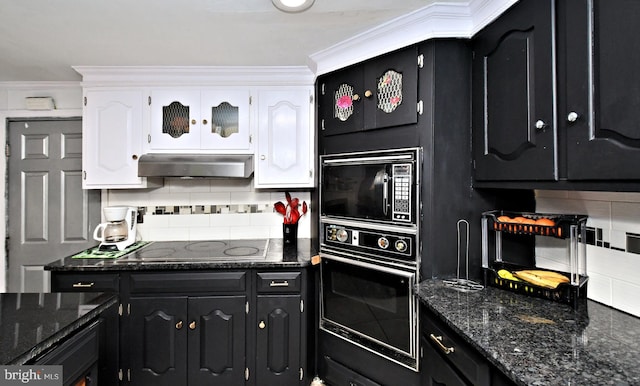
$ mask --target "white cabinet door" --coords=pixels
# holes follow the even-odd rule
[[[172,89],[170,90],[155,90],[151,92],[151,101],[150,105],[151,113],[151,122],[148,147],[152,150],[196,150],[200,148],[200,90],[186,90]]]
[[[250,150],[251,146],[250,139],[250,90],[227,90],[221,89],[201,91],[201,141],[200,148],[210,150]]]
[[[143,113],[143,92],[130,90],[114,91],[86,90],[83,120],[83,188],[87,189],[110,188],[126,188],[147,187],[147,180],[137,176],[137,160],[140,154],[142,145]]]
[[[314,186],[313,165],[314,156],[313,135],[313,125],[311,88],[294,88],[287,89],[264,91],[259,92],[258,101],[258,138],[256,166],[255,187],[260,188],[310,187]]]

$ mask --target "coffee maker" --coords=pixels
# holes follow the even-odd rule
[[[99,224],[94,231],[93,237],[96,241],[100,241],[99,250],[108,251],[112,251],[116,250],[121,251],[136,242],[137,207],[113,206],[103,208],[104,216],[107,222]]]

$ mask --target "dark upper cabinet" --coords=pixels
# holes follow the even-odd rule
[[[552,26],[553,0],[536,0],[518,3],[476,36],[473,40],[473,113],[475,176],[476,180],[553,180],[556,174],[555,164],[554,101],[553,30]]]
[[[595,179],[640,179],[640,171],[637,166],[640,162],[640,80],[640,24],[637,19],[640,14],[640,2],[625,0],[565,0],[558,3],[558,12],[563,21],[559,26],[559,48],[566,53],[566,69],[559,73],[560,83],[559,128],[566,136],[566,156],[567,178],[572,180]]]
[[[318,82],[320,134],[324,136],[412,124],[417,123],[418,57],[416,46],[412,46],[323,76]]]
[[[640,179],[640,173],[634,166],[640,161],[640,77],[637,68],[640,64],[640,26],[633,16],[640,13],[640,3],[626,0],[522,0],[473,38],[473,138],[476,181],[568,181],[629,180]]]

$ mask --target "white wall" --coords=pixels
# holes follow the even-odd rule
[[[588,298],[634,315],[640,317],[640,254],[627,251],[636,249],[627,245],[627,238],[640,234],[640,193],[592,192],[549,191],[536,191],[536,212],[545,213],[557,213],[588,214],[587,227],[594,228],[596,236],[595,245],[587,245]],[[552,239],[537,238],[536,262],[538,266],[568,271],[564,250],[560,248],[554,248]]]

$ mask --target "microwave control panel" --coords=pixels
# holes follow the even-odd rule
[[[357,251],[365,253],[372,253],[378,256],[381,255],[408,261],[415,259],[415,236],[411,234],[404,234],[392,232],[374,231],[363,229],[347,227],[333,224],[324,224],[324,244],[350,251]]]
[[[412,164],[394,164],[392,173],[393,179],[393,191],[392,208],[393,220],[405,222],[409,222],[413,221],[411,211],[412,205],[411,201],[412,179]]]

